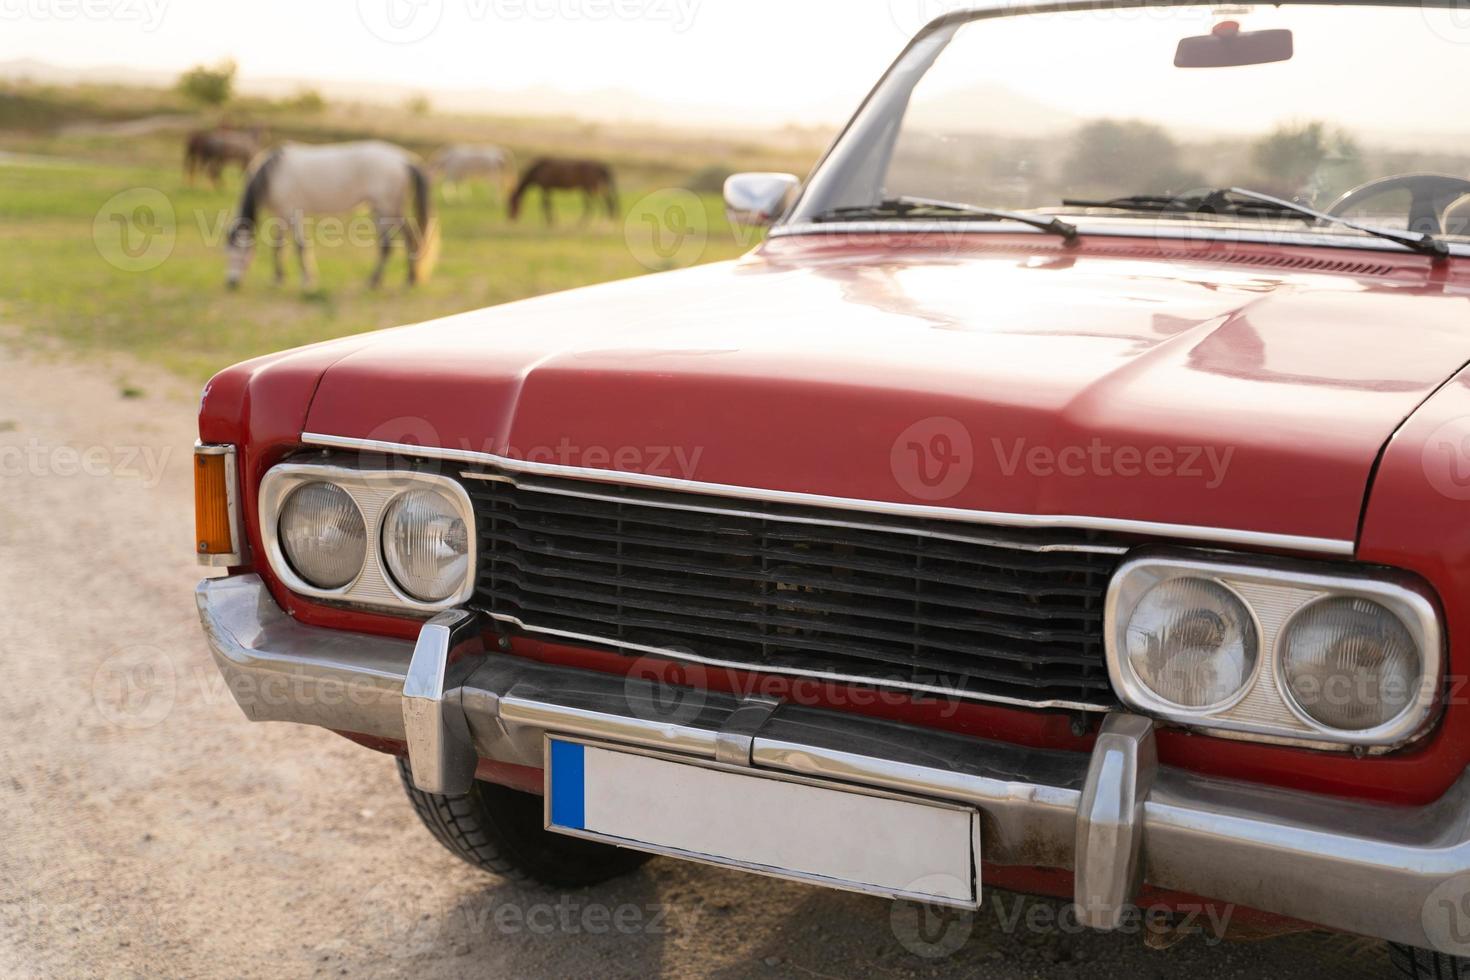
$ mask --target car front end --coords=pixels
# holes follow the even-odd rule
[[[1410,174],[1398,224],[1353,209],[1305,217],[1298,186],[1281,207],[1242,187],[1187,194],[1164,167],[1154,194],[1121,195],[1138,168],[1081,167],[1066,149],[1049,165],[1043,136],[977,143],[923,94],[962,91],[965,37],[1006,59],[1037,56],[1018,41],[1061,24],[1122,39],[1186,36],[1166,73],[1281,67],[1287,28],[1305,71],[1358,15],[1356,8],[1297,3],[1226,22],[1209,8],[1083,4],[970,11],[935,21],[905,53],[801,192],[776,174],[732,181],[731,212],[779,221],[766,244],[738,262],[579,291],[268,357],[221,373],[204,393],[197,467],[200,560],[228,571],[199,585],[198,607],[215,660],[248,718],[322,726],[402,759],[411,797],[437,835],[452,838],[457,802],[499,786],[528,814],[483,866],[580,883],[623,868],[611,850],[663,854],[900,899],[973,909],[989,886],[1072,898],[1084,925],[1119,929],[1134,909],[1239,909],[1265,931],[1326,927],[1449,955],[1470,955],[1460,917],[1470,897],[1470,718],[1458,680],[1470,618],[1470,456],[1469,241],[1450,225],[1460,197]],[[1299,180],[1367,186],[1401,179],[1337,136]],[[984,145],[989,199],[961,186]],[[1086,147],[1140,130],[1081,128]],[[1372,7],[1399,29],[1421,8]],[[576,842],[561,865],[544,859],[548,841]],[[1204,163],[1170,150],[1173,170]],[[985,31],[1017,24],[1008,44]]]

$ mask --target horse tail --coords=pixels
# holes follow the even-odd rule
[[[530,188],[538,182],[540,173],[544,160],[537,160],[529,166],[512,192],[508,202],[508,217],[513,221],[517,220],[523,198]]]
[[[517,172],[516,159],[515,155],[510,149],[502,148],[501,153],[500,170],[497,177],[503,189],[509,179],[514,179]]]
[[[415,282],[425,282],[430,277],[437,262],[440,246],[440,230],[433,212],[430,179],[424,168],[416,164],[409,164],[409,171],[413,186],[414,208],[414,221],[410,232],[413,249],[412,260]]]

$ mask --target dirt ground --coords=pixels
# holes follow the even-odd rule
[[[194,616],[190,465],[195,391],[132,364],[85,362],[11,349],[0,342],[0,976],[188,976],[641,977],[647,976],[788,977],[1317,977],[1388,976],[1381,946],[1313,936],[1216,946],[1197,935],[1162,953],[1147,949],[1138,935],[1083,933],[1052,904],[988,890],[984,909],[973,916],[919,923],[915,908],[666,860],[614,885],[566,893],[516,887],[458,863],[419,826],[401,792],[392,761],[325,732],[287,725],[249,725],[217,681]]]

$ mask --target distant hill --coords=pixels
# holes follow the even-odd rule
[[[1006,135],[1050,135],[1075,128],[1082,120],[1078,116],[996,84],[984,84],[935,94],[918,91],[908,119],[923,129],[944,132],[979,132]]]

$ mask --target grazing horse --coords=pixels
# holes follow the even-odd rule
[[[219,187],[222,174],[227,164],[234,163],[244,173],[263,145],[263,133],[258,127],[248,130],[237,130],[226,126],[211,130],[202,130],[191,133],[187,139],[184,170],[186,181],[192,184],[198,171],[203,170],[209,177],[215,187]]]
[[[461,182],[473,177],[493,177],[503,185],[514,168],[513,157],[509,151],[500,147],[488,145],[455,144],[443,148],[432,157],[428,165],[429,173],[442,183],[447,193],[457,194]]]
[[[609,166],[598,161],[549,158],[541,158],[531,164],[510,196],[508,210],[511,221],[518,220],[522,199],[531,187],[540,187],[542,194],[543,206],[548,226],[554,222],[552,190],[582,190],[585,199],[584,222],[593,214],[597,197],[602,196],[610,217],[617,217],[618,201],[613,175]]]
[[[433,218],[430,179],[413,154],[387,142],[369,141],[326,145],[287,144],[258,159],[250,173],[227,239],[228,266],[227,285],[235,289],[249,265],[256,240],[264,234],[262,211],[272,212],[281,223],[264,235],[273,247],[276,283],[284,281],[283,254],[286,230],[296,243],[305,289],[315,287],[316,272],[306,225],[308,216],[348,214],[364,204],[371,210],[380,256],[369,283],[376,288],[381,282],[396,236],[403,232],[409,263],[408,284],[428,278],[438,252],[438,227]]]

